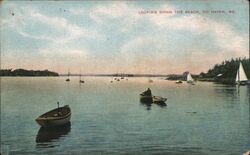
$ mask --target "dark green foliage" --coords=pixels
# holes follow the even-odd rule
[[[248,78],[250,77],[250,72],[249,59],[243,58],[244,59],[237,58],[235,59],[231,59],[230,61],[228,60],[224,61],[220,64],[216,64],[212,69],[209,69],[207,73],[201,73],[200,76],[202,76],[204,78],[214,78],[219,80],[220,79],[226,79],[231,81],[235,81],[234,80],[236,76],[237,71],[239,67],[239,63],[242,62],[242,64]],[[223,74],[222,75],[218,77],[219,74]]]
[[[39,70],[33,70],[17,69],[12,71],[12,69],[1,69],[0,72],[0,76],[59,76],[59,74],[55,72],[53,72],[46,70],[41,71]]]

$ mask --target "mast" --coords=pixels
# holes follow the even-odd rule
[[[238,82],[242,81],[240,79],[240,69],[241,61],[239,57],[239,63],[240,61],[238,71],[237,70],[238,75]]]
[[[239,74],[240,70],[240,65],[239,63],[239,68],[237,72],[238,77],[237,81],[238,79],[238,83],[240,80],[240,72]]]
[[[80,71],[80,82],[81,80],[81,69]]]
[[[79,76],[81,82],[81,68],[80,70],[80,75]]]

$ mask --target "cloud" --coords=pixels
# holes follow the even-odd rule
[[[233,28],[229,24],[224,21],[216,21],[210,18],[204,16],[198,15],[173,15],[159,15],[161,14],[153,15],[148,15],[143,15],[142,19],[147,18],[153,26],[150,26],[154,29],[159,29],[164,34],[159,34],[154,36],[153,37],[151,31],[146,34],[144,32],[143,36],[139,36],[135,39],[130,40],[121,47],[121,53],[126,57],[126,61],[140,62],[143,60],[150,63],[150,59],[146,59],[149,55],[153,60],[158,61],[159,57],[153,55],[161,55],[162,57],[166,57],[169,63],[179,67],[170,67],[176,69],[168,69],[168,71],[181,71],[182,68],[183,71],[188,70],[198,73],[213,66],[215,63],[219,63],[225,59],[229,59],[233,57],[242,57],[248,55],[248,41],[247,36],[239,34],[233,30]],[[186,32],[192,35],[184,37],[189,37],[188,43],[185,43],[185,50],[181,47],[182,42],[177,42],[171,38],[166,37],[162,40],[162,35],[168,35],[168,32],[173,33],[180,34]],[[196,40],[195,45],[192,39],[200,38],[202,36],[206,37],[206,36],[212,35],[212,38],[207,37],[206,41],[207,47],[201,46],[202,40]],[[174,57],[173,53],[177,52],[179,53],[180,58]],[[177,61],[175,62],[168,59],[170,56]],[[144,58],[140,57],[143,55],[137,54],[145,52]],[[167,44],[172,46],[176,46],[174,48],[165,46]],[[166,62],[164,67],[169,67]],[[164,52],[158,52],[164,50]],[[154,66],[158,66],[155,63]],[[148,38],[153,38],[151,40]],[[184,55],[186,53],[189,55]]]
[[[39,57],[46,66],[52,65],[63,72],[63,65],[72,67],[87,66],[86,72],[121,72],[148,73],[181,73],[187,70],[197,73],[203,71],[224,60],[232,57],[245,56],[248,54],[248,42],[247,35],[243,35],[237,32],[231,24],[225,20],[216,20],[216,17],[203,16],[202,14],[183,14],[179,15],[171,14],[158,14],[154,15],[150,14],[139,14],[138,11],[147,9],[137,3],[131,3],[119,1],[115,1],[111,3],[99,3],[89,8],[82,7],[77,9],[65,8],[70,14],[64,17],[60,14],[53,13],[49,14],[40,8],[31,6],[16,8],[19,12],[12,18],[5,16],[2,20],[3,29],[11,29],[24,38],[34,39],[36,41],[47,41],[46,45],[34,50],[38,51],[37,56],[32,55],[30,58]],[[172,5],[159,5],[158,10],[172,10],[181,9]],[[88,24],[79,24],[78,19]]]
[[[102,17],[106,17],[111,19],[115,19],[120,18],[126,16],[126,15],[131,13],[132,9],[128,7],[128,5],[124,2],[115,2],[110,5],[105,6],[103,5],[96,6],[96,7],[91,10],[90,15],[91,18],[98,23],[100,23],[102,19],[100,18]]]
[[[184,14],[180,15],[172,14],[151,14],[141,15],[137,13],[144,8],[135,7],[124,2],[116,2],[111,4],[98,6],[92,9],[90,14],[90,18],[100,25],[108,25],[113,21],[119,21],[122,25],[119,30],[124,33],[128,33],[138,31],[138,34],[130,38],[119,47],[117,58],[124,63],[129,71],[145,72],[149,71],[154,72],[183,72],[187,70],[198,73],[213,66],[215,63],[219,63],[224,60],[233,57],[245,56],[248,50],[246,37],[234,32],[233,28],[226,21],[217,21],[209,17],[198,14]],[[177,10],[176,6],[168,5],[163,5],[156,10]],[[144,33],[139,33],[144,31],[144,29],[135,30],[135,26],[142,25],[146,23],[146,28]],[[184,35],[179,38],[174,35],[183,33],[187,35]],[[185,43],[177,39],[182,39],[184,36],[190,39],[185,39]],[[197,40],[203,37],[207,39]],[[127,68],[123,66],[119,66],[122,68]],[[172,36],[168,36],[170,32]]]
[[[95,22],[100,25],[109,25],[113,22],[115,21],[115,22],[119,23],[120,26],[119,31],[122,32],[128,32],[136,23],[139,18],[138,9],[138,8],[131,6],[128,5],[127,2],[116,1],[111,4],[105,5],[99,5],[90,10],[89,17]]]
[[[87,56],[89,52],[85,49],[77,49],[67,48],[63,47],[65,48],[60,47],[62,48],[56,47],[49,47],[47,48],[41,49],[39,50],[39,54],[40,54],[45,57],[49,57],[49,59],[60,59],[65,58],[74,60],[83,58],[87,57]]]
[[[84,39],[90,37],[91,39],[94,35],[98,35],[99,34],[93,31],[90,31],[82,26],[79,26],[75,24],[70,23],[66,18],[55,16],[50,15],[46,15],[42,13],[35,7],[23,7],[25,8],[20,8],[18,13],[16,13],[14,18],[7,18],[3,19],[3,27],[8,27],[13,29],[17,32],[24,37],[26,37],[34,39],[38,39],[46,40],[51,42],[52,41],[56,44],[65,44],[71,41],[76,40],[80,38]],[[46,33],[39,33],[39,31],[43,31]],[[34,27],[36,27],[39,29],[34,29]]]
[[[220,50],[231,51],[235,51],[235,54],[239,56],[244,55],[247,51],[246,45],[247,41],[245,36],[240,36],[242,35],[238,34],[232,30],[231,26],[224,22],[219,22],[200,15],[185,15],[181,16],[178,16],[169,18],[168,16],[151,16],[149,17],[152,23],[162,28],[164,28],[176,31],[189,31],[197,35],[206,34],[204,35],[213,34],[215,39],[210,41],[215,43],[222,49]]]

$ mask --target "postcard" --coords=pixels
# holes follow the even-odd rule
[[[14,1],[0,0],[1,18],[0,36],[1,46],[0,94],[1,100],[1,155],[152,155],[160,154],[165,155],[250,155],[250,93],[249,30],[249,0],[221,0],[217,1],[195,0],[164,0],[148,1],[96,0],[92,1],[86,0],[36,0]]]

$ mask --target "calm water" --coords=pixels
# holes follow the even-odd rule
[[[60,155],[77,154],[146,154],[167,154],[180,155],[185,154],[224,155],[233,154],[238,155],[250,148],[249,101],[249,87],[243,86],[239,87],[216,84],[205,82],[199,82],[194,86],[185,83],[178,85],[172,81],[168,81],[158,78],[153,78],[154,82],[149,84],[148,78],[131,78],[118,82],[110,83],[111,77],[84,77],[85,83],[81,85],[78,83],[79,77],[73,77],[69,83],[65,82],[65,77],[50,77],[22,78],[9,77],[7,78],[1,78],[1,144],[3,152],[9,149],[10,154],[26,155],[29,154],[56,154]],[[69,104],[72,111],[71,125],[62,129],[48,130],[41,130],[34,120],[36,117],[45,112],[56,107],[56,101],[60,101],[61,105]],[[140,103],[138,94],[147,89],[149,86],[152,90],[153,94],[168,97],[167,106],[161,107],[157,105],[147,106]]]

